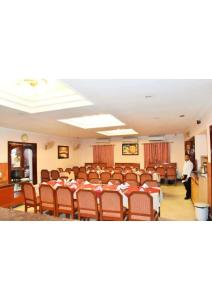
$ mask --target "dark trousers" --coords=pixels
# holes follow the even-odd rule
[[[186,191],[186,196],[187,198],[191,198],[191,178],[189,178],[188,181],[184,182],[184,184]]]

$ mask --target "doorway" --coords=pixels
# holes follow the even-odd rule
[[[37,184],[37,144],[33,143],[29,143],[13,142],[9,141],[8,144],[8,180],[10,183],[13,182],[17,183],[21,182],[26,181],[32,182],[34,185]]]

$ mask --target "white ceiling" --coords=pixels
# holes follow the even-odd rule
[[[59,119],[76,117],[97,114],[112,114],[127,125],[121,128],[132,128],[138,132],[140,136],[149,135],[156,135],[182,133],[187,131],[195,123],[197,119],[201,119],[208,110],[212,108],[212,80],[143,80],[119,80],[115,79],[105,80],[77,80],[67,79],[62,81],[95,105],[40,113],[31,114],[10,108],[0,106],[0,126],[5,127],[50,134],[71,137],[87,138],[102,137],[102,135],[96,133],[100,129],[82,129],[67,125],[57,121]],[[178,118],[183,114],[186,118]],[[145,98],[150,95],[152,98]],[[101,128],[102,131],[108,128]],[[1,88],[3,83],[0,83]]]

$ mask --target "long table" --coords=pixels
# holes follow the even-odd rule
[[[74,199],[77,199],[77,192],[81,189],[94,191],[96,194],[98,199],[103,191],[118,191],[122,196],[123,201],[123,205],[127,208],[128,208],[128,197],[131,192],[135,191],[139,191],[141,188],[140,186],[134,187],[136,186],[129,186],[128,188],[122,189],[121,187],[122,185],[97,184],[91,184],[87,182],[83,183],[68,183],[52,181],[49,181],[48,184],[50,184],[55,189],[60,186],[66,186],[70,188],[70,189],[74,194]],[[142,188],[142,191],[149,193],[152,196],[153,200],[153,207],[158,213],[160,210],[160,202],[162,201],[163,197],[162,191],[159,187],[157,188],[153,187],[155,188]]]

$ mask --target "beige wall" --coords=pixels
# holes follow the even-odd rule
[[[54,169],[60,167],[64,168],[68,167],[72,167],[73,165],[77,163],[77,151],[73,151],[73,145],[74,141],[72,141],[68,138],[64,138],[55,136],[51,136],[23,131],[16,130],[4,128],[0,128],[0,163],[7,163],[8,159],[8,141],[12,141],[21,142],[21,135],[26,132],[29,138],[28,142],[37,143],[37,159],[38,179],[39,182],[40,178],[40,170],[44,168],[50,169]],[[57,150],[58,145],[66,145],[70,147],[70,159],[58,159],[58,155]],[[54,141],[54,147],[48,150],[45,150],[45,144],[51,141]]]
[[[114,156],[115,162],[125,162],[140,163],[142,169],[143,167],[144,169],[144,147],[143,143],[147,142],[147,140],[139,140],[139,155],[133,156],[122,155],[122,140],[117,138],[118,139],[113,139],[111,143],[114,144]],[[184,162],[184,136],[183,134],[179,134],[177,135],[171,136],[167,136],[167,140],[168,139],[172,141],[171,146],[171,162],[177,162],[178,167],[179,175],[181,175]],[[84,165],[85,162],[93,162],[93,150],[92,146],[96,143],[96,139],[87,139],[85,140],[81,140],[81,145],[78,151],[78,159],[79,165]]]

